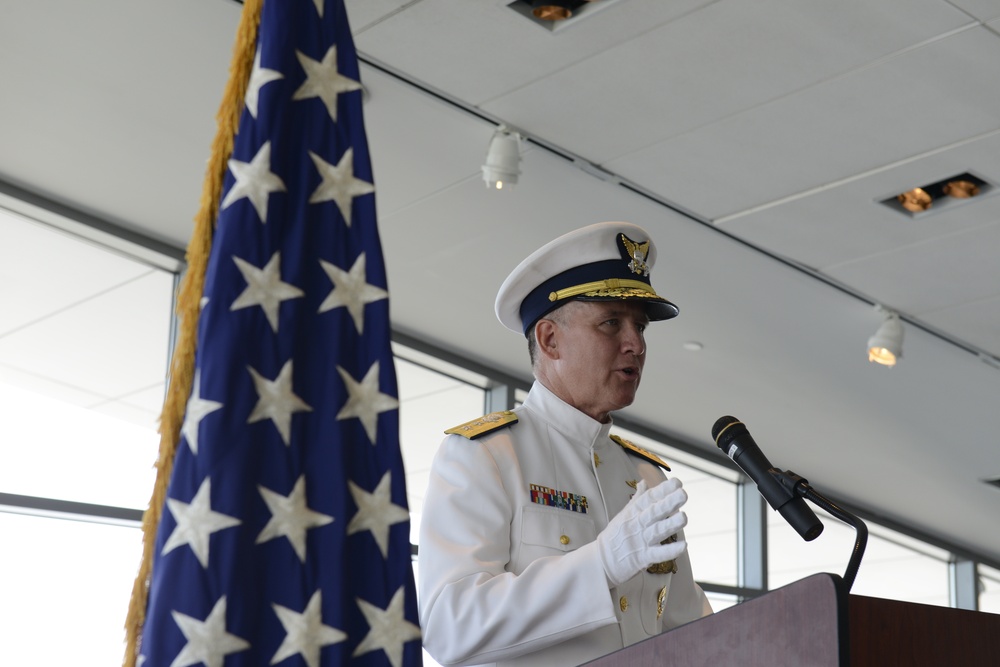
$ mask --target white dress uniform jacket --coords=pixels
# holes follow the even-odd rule
[[[651,487],[666,479],[661,469],[617,444],[609,436],[611,424],[601,424],[567,404],[536,381],[523,405],[514,411],[519,421],[471,440],[456,434],[445,437],[433,462],[422,517],[419,549],[418,594],[425,649],[444,665],[482,664],[555,667],[581,664],[712,612],[702,589],[695,584],[687,551],[676,560],[676,574],[652,574],[645,571],[610,591],[595,538],[629,500],[640,478]]]

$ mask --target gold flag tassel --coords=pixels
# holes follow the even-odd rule
[[[186,253],[187,269],[179,291],[176,308],[179,321],[179,331],[172,358],[168,386],[159,422],[160,446],[156,465],[157,473],[150,501],[143,518],[143,553],[134,583],[125,624],[126,644],[123,667],[134,667],[141,648],[139,644],[146,611],[155,540],[169,483],[187,402],[193,381],[197,326],[207,264],[229,159],[231,155],[255,54],[258,28],[263,0],[245,0],[240,23],[237,29],[229,77],[217,115],[217,132],[212,145],[199,210],[194,219],[194,229]]]

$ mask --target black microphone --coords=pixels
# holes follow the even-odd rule
[[[773,467],[754,441],[744,424],[733,416],[723,416],[716,421],[712,429],[712,435],[718,447],[732,459],[756,484],[760,493],[772,508],[779,512],[805,541],[811,541],[821,534],[824,526],[814,513],[806,504],[803,498],[782,483],[784,472]],[[806,482],[794,476],[802,482]]]

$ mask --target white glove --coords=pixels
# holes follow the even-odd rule
[[[655,563],[673,560],[686,549],[686,541],[678,541],[668,544],[660,544],[663,540],[681,530],[687,523],[687,516],[678,510],[688,499],[679,479],[672,478],[650,489],[646,487],[645,480],[640,481],[632,499],[609,523],[596,539],[606,575],[611,587],[616,587]]]

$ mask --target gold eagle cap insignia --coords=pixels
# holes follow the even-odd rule
[[[641,242],[636,242],[621,233],[621,241],[631,261],[629,262],[628,267],[633,273],[648,276],[649,274],[649,267],[646,261],[649,251],[650,245],[650,241]]]
[[[504,410],[491,413],[448,429],[444,433],[449,434],[456,434],[471,440],[475,439],[499,429],[516,423],[519,419],[512,410]]]

